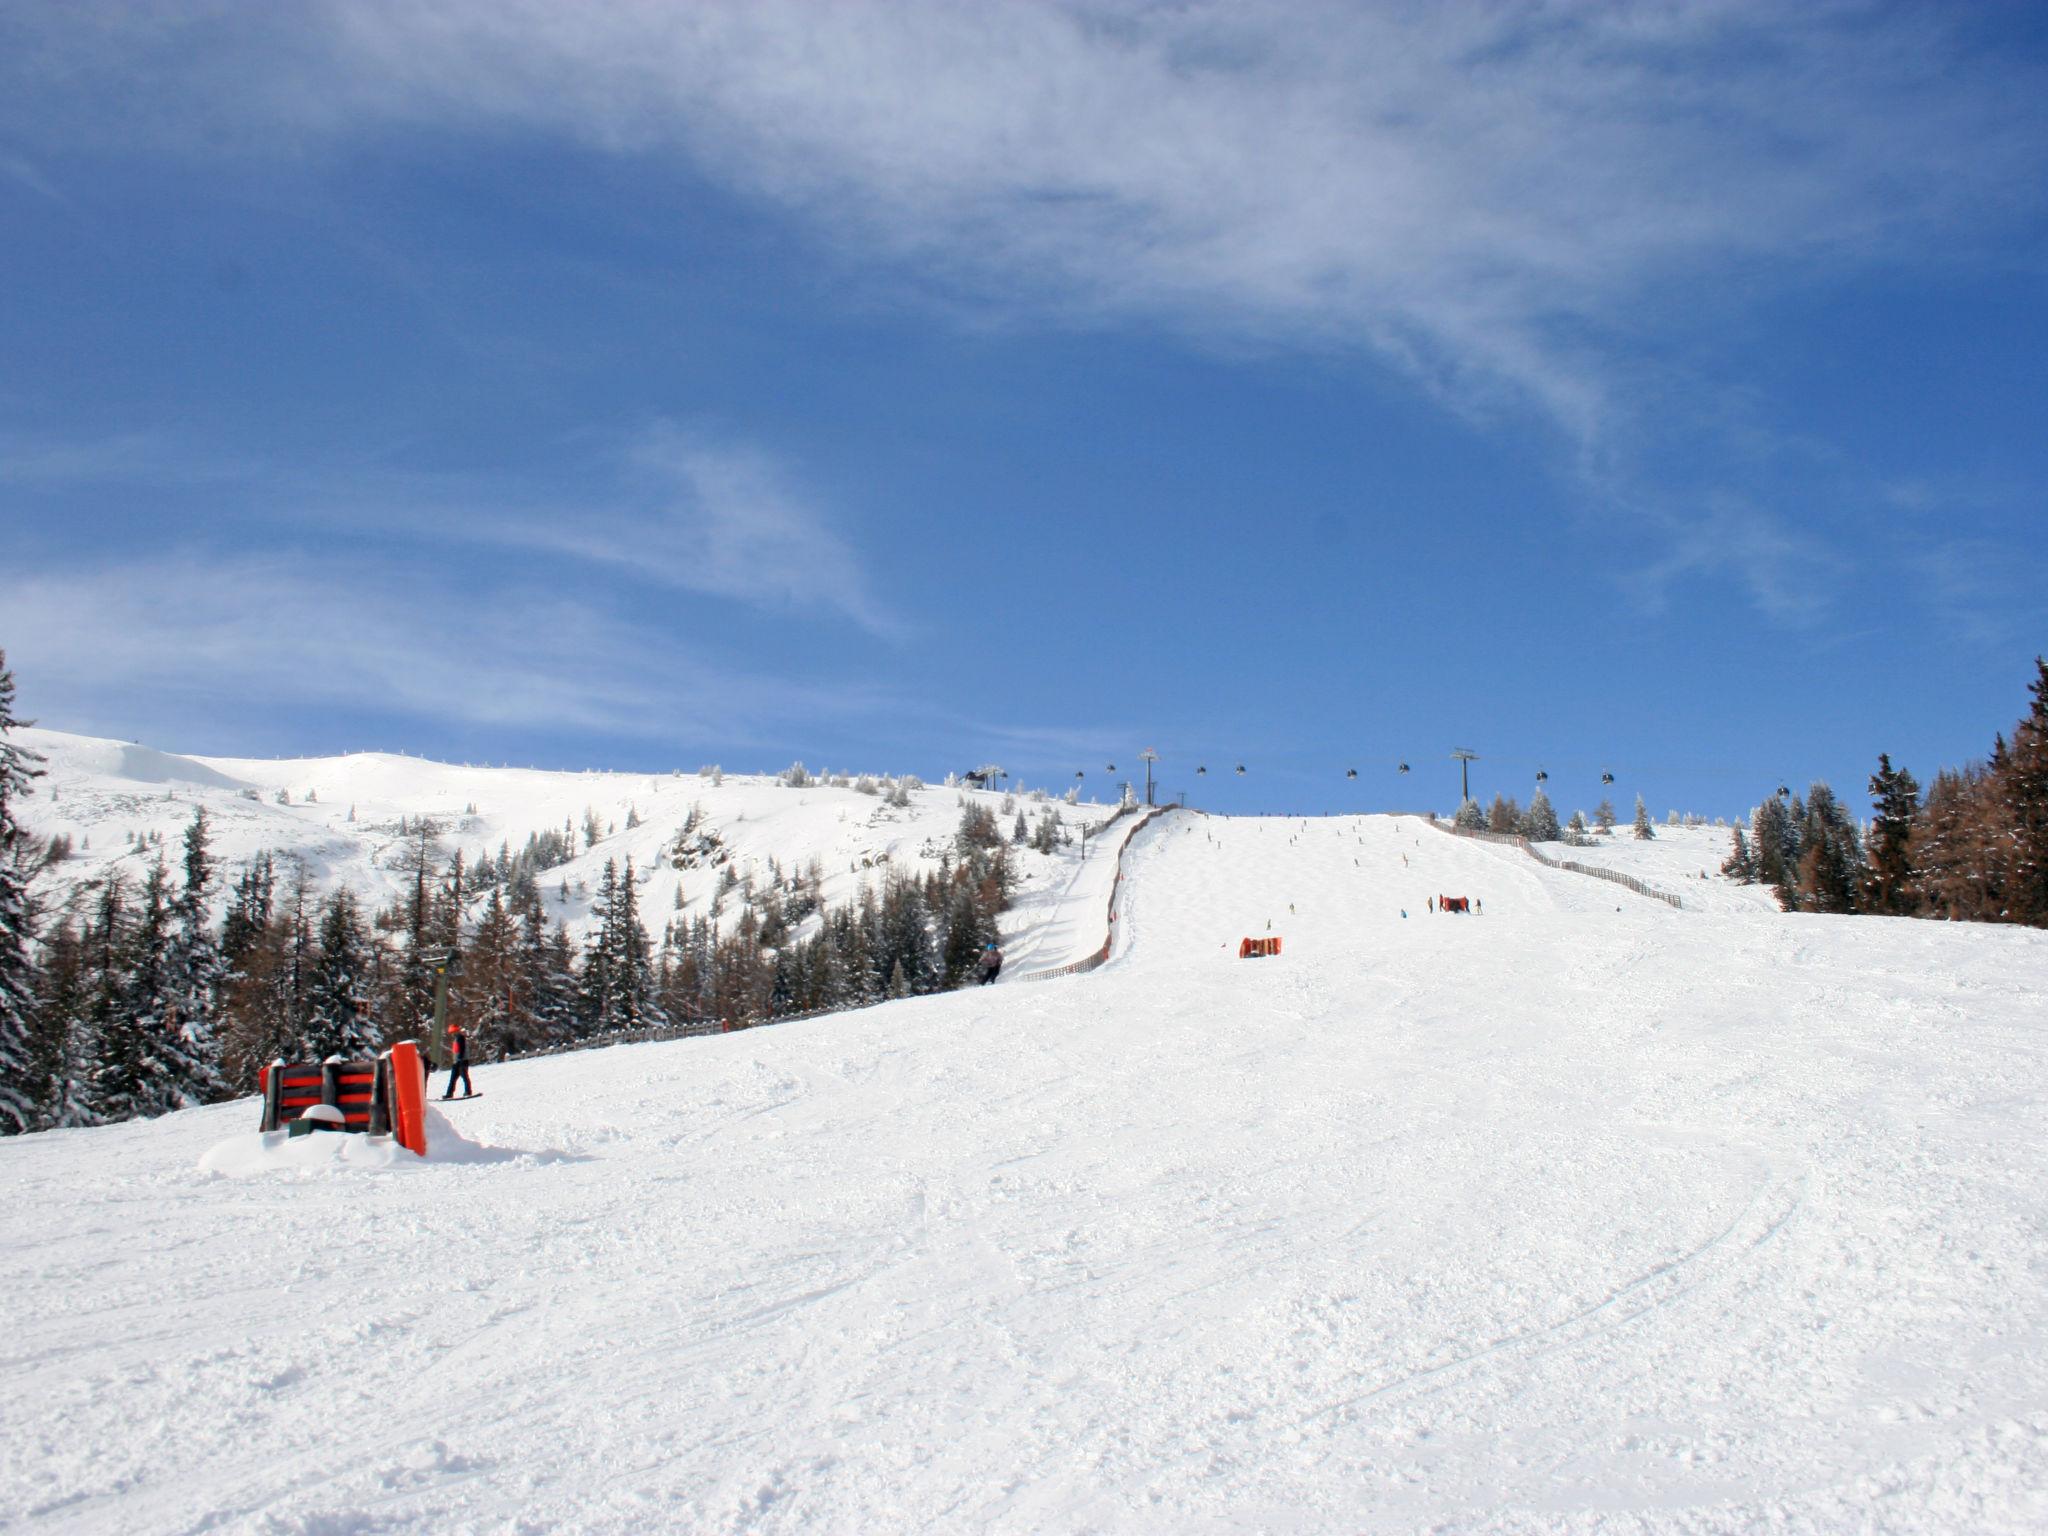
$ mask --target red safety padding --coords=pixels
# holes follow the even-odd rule
[[[389,1054],[393,1104],[393,1128],[397,1142],[423,1157],[427,1154],[425,1119],[425,1075],[417,1047],[408,1041],[392,1046]]]

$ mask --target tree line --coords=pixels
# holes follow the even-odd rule
[[[364,1056],[387,1044],[431,1033],[437,967],[448,968],[447,1015],[465,1027],[481,1060],[596,1044],[660,1025],[732,1027],[947,989],[966,982],[1015,890],[1014,846],[1054,847],[1064,834],[1051,810],[1031,829],[1020,812],[1007,837],[989,808],[964,799],[960,826],[939,867],[919,877],[887,868],[852,901],[826,908],[819,866],[788,874],[775,864],[762,887],[724,865],[716,904],[742,903],[737,922],[675,916],[650,940],[632,860],[605,862],[581,944],[548,912],[538,877],[562,851],[551,836],[480,874],[444,851],[431,821],[408,822],[400,900],[373,914],[347,883],[320,893],[302,859],[261,853],[233,875],[219,922],[210,917],[220,879],[205,808],[196,808],[175,866],[164,849],[139,884],[117,870],[78,889],[59,909],[43,911],[33,884],[47,853],[22,826],[17,809],[42,774],[39,757],[14,739],[15,682],[0,651],[0,1134],[147,1117],[252,1092],[266,1062]]]
[[[1864,832],[1825,781],[1814,782],[1803,797],[1785,787],[1754,809],[1747,831],[1737,826],[1723,872],[1738,880],[1770,886],[1784,910],[1905,916],[2048,926],[2048,661],[2037,656],[2031,708],[2007,737],[1998,733],[1987,760],[1939,771],[1924,791],[1915,776],[1882,753],[1868,786],[1873,812]]]

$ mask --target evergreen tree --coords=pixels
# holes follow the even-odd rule
[[[1910,915],[1917,907],[1910,840],[1919,811],[1919,785],[1910,772],[1893,769],[1887,753],[1880,755],[1878,772],[1868,782],[1874,810],[1868,846],[1868,866],[1864,877],[1861,903],[1863,910],[1879,914]]]
[[[431,1033],[435,979],[433,962],[437,945],[434,874],[440,855],[437,826],[426,816],[412,825],[400,868],[408,881],[397,924],[406,936],[395,978],[395,992],[386,1005],[386,1016],[394,1019],[400,1032],[422,1039]]]
[[[1560,837],[1561,831],[1555,811],[1544,790],[1539,786],[1535,790],[1523,818],[1522,834],[1531,841],[1538,842],[1557,841]]]
[[[1600,832],[1612,834],[1617,821],[1616,812],[1611,800],[1603,797],[1595,811],[1595,824]]]
[[[33,956],[35,914],[29,888],[34,841],[19,822],[17,804],[33,792],[33,781],[42,775],[41,757],[13,739],[13,732],[29,724],[14,717],[16,683],[0,649],[0,1135],[30,1130],[43,1118],[49,1086],[37,1080],[34,1036],[38,993]]]
[[[219,1008],[228,970],[210,922],[208,892],[213,877],[208,820],[203,806],[196,807],[184,839],[184,886],[173,907],[174,928],[169,961],[169,1027],[178,1034],[190,1078],[178,1086],[177,1096],[183,1103],[211,1103],[230,1096],[221,1072],[221,1050],[218,1036]]]
[[[1458,829],[1466,831],[1478,831],[1485,830],[1487,823],[1487,815],[1475,800],[1468,798],[1462,802],[1454,819],[1454,824]]]
[[[209,1079],[203,1065],[191,1052],[176,1015],[177,986],[172,964],[175,921],[168,873],[161,854],[145,880],[141,906],[128,930],[120,964],[118,993],[101,1001],[109,1015],[99,1030],[104,1055],[94,1084],[101,1109],[111,1119],[154,1117],[202,1102],[200,1091]],[[119,913],[109,912],[108,929],[112,931]]]
[[[595,924],[586,944],[581,977],[581,1013],[586,1030],[605,1034],[622,1027],[624,1020],[624,983],[614,916],[620,899],[616,860],[607,859],[591,911]]]
[[[331,1056],[355,1059],[373,1055],[383,1042],[371,1010],[370,979],[373,967],[373,942],[363,923],[359,903],[352,889],[344,883],[331,894],[323,908],[319,931],[319,949],[308,987],[308,1016],[305,1031],[305,1050],[312,1059],[323,1060]]]
[[[91,1097],[101,1116],[110,1122],[134,1118],[145,1100],[145,1043],[124,1006],[132,920],[128,910],[127,887],[118,869],[101,881],[91,918],[84,932],[85,982],[88,1000],[87,1028],[95,1044]]]
[[[1650,840],[1655,838],[1655,831],[1642,796],[1638,794],[1636,798],[1633,825],[1633,836],[1639,840]]]
[[[1731,852],[1720,867],[1721,872],[1737,882],[1746,884],[1755,883],[1758,877],[1756,862],[1740,825],[1733,828]]]
[[[1797,870],[1797,906],[1802,910],[1838,914],[1854,913],[1862,870],[1862,849],[1854,824],[1825,782],[1817,781],[1810,788],[1800,835],[1800,854]]]
[[[1752,813],[1750,850],[1757,882],[1771,886],[1781,894],[1793,888],[1796,859],[1796,833],[1782,798],[1772,797],[1758,805]]]
[[[465,955],[465,988],[473,1006],[472,1032],[476,1049],[502,1059],[536,1043],[521,975],[520,924],[506,906],[501,891],[494,886]]]
[[[47,942],[40,977],[37,1079],[43,1086],[42,1125],[52,1128],[73,1128],[98,1124],[101,1120],[92,1086],[96,1043],[89,1019],[92,996],[86,939],[78,929],[74,912],[67,909]]]

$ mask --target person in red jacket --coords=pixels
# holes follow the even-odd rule
[[[467,1035],[460,1025],[451,1023],[448,1028],[451,1063],[448,1082],[442,1097],[444,1101],[455,1097],[455,1085],[459,1078],[463,1086],[463,1096],[473,1096],[474,1092],[469,1073],[469,1051]]]

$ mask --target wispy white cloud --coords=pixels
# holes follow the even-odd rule
[[[1668,605],[1673,587],[1687,580],[1724,579],[1737,583],[1763,613],[1781,624],[1809,628],[1825,617],[1848,574],[1836,553],[1817,538],[1800,531],[1772,512],[1731,496],[1716,495],[1703,510],[1669,524],[1667,552],[1622,578],[1621,585],[1648,612],[1661,612]]]
[[[211,452],[155,434],[129,434],[92,440],[0,436],[0,486],[32,492],[91,486],[207,487],[239,495],[244,509],[267,527],[306,531],[375,529],[384,537],[542,551],[667,590],[712,596],[764,610],[818,619],[844,619],[881,638],[903,639],[909,626],[875,595],[863,561],[823,506],[780,462],[755,448],[660,423],[590,460],[574,497],[499,475],[415,472],[376,461],[289,466],[228,452]],[[210,506],[213,517],[233,516],[233,500]]]
[[[572,728],[628,738],[741,740],[752,734],[787,741],[794,723],[885,715],[901,702],[840,680],[776,678],[750,674],[649,627],[620,622],[588,606],[530,591],[484,590],[395,566],[276,556],[227,559],[184,557],[0,576],[0,609],[7,617],[9,651],[18,668],[61,713],[89,712],[107,699],[165,701],[173,714],[194,701],[247,710],[342,706],[384,716],[555,732]]]
[[[1650,322],[1651,302],[1703,278],[1832,256],[1866,262],[2012,204],[2042,169],[2040,77],[1980,59],[1964,70],[1937,16],[1860,5],[1356,6],[1329,3],[983,7],[938,0],[885,6],[554,4],[549,0],[351,0],[327,13],[347,111],[538,122],[614,146],[678,145],[717,175],[977,288],[986,299],[1160,316],[1198,331],[1237,328],[1376,350],[1460,402],[1519,396],[1585,442],[1628,410],[1616,342]]]
[[[643,435],[628,452],[629,481],[622,495],[594,505],[551,508],[540,514],[515,511],[461,524],[472,536],[543,549],[604,566],[670,587],[798,613],[843,617],[880,636],[901,637],[906,626],[874,597],[861,562],[813,497],[800,490],[784,468],[759,450],[711,441],[666,425]]]
[[[1268,3],[978,5],[941,0],[819,6],[794,0],[661,4],[637,0],[337,0],[286,9],[221,1],[168,15],[154,6],[49,8],[25,57],[58,63],[19,78],[24,133],[52,113],[50,80],[125,80],[134,97],[123,121],[200,145],[301,143],[407,120],[523,125],[634,151],[671,149],[738,187],[811,216],[831,237],[914,258],[925,279],[964,284],[985,304],[1159,317],[1201,335],[1226,330],[1371,349],[1461,403],[1524,400],[1583,443],[1611,430],[1641,384],[1617,359],[1667,300],[1698,306],[1772,271],[1954,251],[1978,221],[2039,209],[2048,82],[2037,67],[1969,52],[1961,16],[1850,0],[1789,7],[1763,0],[1577,5]]]

